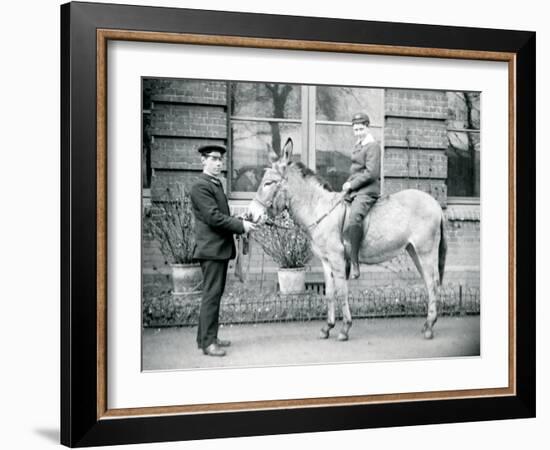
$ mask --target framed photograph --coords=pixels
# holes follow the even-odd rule
[[[535,417],[535,185],[535,32],[84,3],[61,6],[62,277],[61,282],[61,442],[73,447]]]

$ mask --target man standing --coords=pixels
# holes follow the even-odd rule
[[[219,178],[223,164],[223,156],[226,151],[225,147],[220,145],[207,145],[197,149],[201,155],[201,162],[204,170],[191,189],[191,196],[192,206],[196,221],[195,231],[196,237],[196,244],[193,255],[194,259],[199,260],[203,276],[203,290],[197,336],[197,343],[205,355],[216,356],[223,356],[227,353],[222,347],[230,346],[230,341],[218,339],[220,301],[224,291],[229,260],[235,258],[236,252],[233,235],[246,233],[257,228],[255,224],[230,216],[229,206]]]
[[[369,131],[370,119],[366,113],[358,113],[353,116],[352,121],[353,132],[357,140],[351,155],[350,177],[343,185],[342,190],[347,193],[347,200],[351,202],[351,209],[349,223],[345,236],[351,245],[351,252],[350,257],[352,265],[351,278],[358,278],[360,274],[358,256],[363,237],[363,221],[372,206],[380,196],[380,167],[381,151],[380,146]]]

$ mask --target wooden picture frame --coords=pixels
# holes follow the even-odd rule
[[[61,166],[61,442],[68,447],[166,441],[456,422],[535,417],[535,177],[535,32],[360,21],[86,3],[70,3],[61,6],[61,141],[62,145]],[[109,408],[107,402],[107,313],[107,170],[107,44],[111,40],[295,50],[497,61],[507,62],[509,74],[509,188],[508,192],[509,220],[508,228],[509,276],[509,387],[481,390],[341,397],[311,398],[187,406],[183,405],[118,410]]]

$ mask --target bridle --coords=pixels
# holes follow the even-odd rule
[[[272,199],[265,202],[261,201],[256,195],[252,200],[252,201],[257,203],[263,207],[266,211],[270,209],[273,204],[273,199],[275,199],[278,194],[285,179],[281,177],[280,181],[275,182],[277,189],[272,196]],[[291,230],[292,228],[279,225],[268,218],[265,222],[266,225],[273,227],[282,229]],[[285,202],[285,209],[289,208],[288,202]]]

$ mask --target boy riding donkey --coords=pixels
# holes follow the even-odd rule
[[[380,196],[380,174],[381,150],[380,145],[369,131],[370,119],[366,113],[358,113],[353,116],[352,121],[353,133],[357,139],[351,154],[351,160],[350,175],[347,181],[342,186],[346,201],[351,202],[350,215],[348,225],[344,233],[346,244],[351,247],[350,251],[351,267],[351,278],[356,279],[360,274],[358,255],[363,239],[363,222],[369,210]]]

